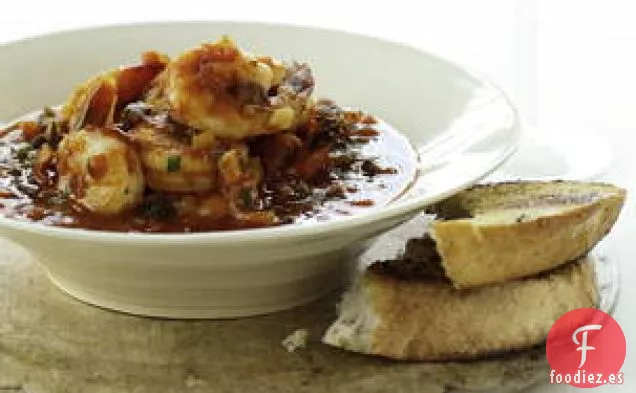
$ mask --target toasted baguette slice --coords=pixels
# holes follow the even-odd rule
[[[544,343],[550,328],[561,315],[576,308],[597,306],[597,296],[593,266],[589,261],[584,263],[571,263],[547,274],[504,284],[461,290],[455,289],[450,283],[442,281],[404,281],[373,269],[365,273],[344,296],[337,321],[331,325],[323,338],[324,343],[352,351],[402,360],[418,360],[423,361],[469,359],[489,354],[529,348]]]
[[[447,277],[459,288],[472,287],[503,282],[547,271],[584,255],[598,243],[609,231],[617,219],[625,198],[625,190],[607,184],[575,182],[519,182],[476,186],[431,207],[431,211],[439,216],[430,226],[430,235],[434,241]]]

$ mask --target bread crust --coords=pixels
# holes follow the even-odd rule
[[[373,326],[358,326],[355,330],[343,328],[337,324],[352,322],[339,320],[328,331],[324,339],[326,343],[349,350],[401,360],[433,361],[467,359],[509,351],[526,349],[543,344],[552,325],[561,315],[576,308],[597,306],[597,295],[593,266],[590,262],[578,263],[569,264],[547,274],[503,284],[463,290],[454,289],[449,283],[434,281],[403,281],[371,271],[366,272],[358,289],[365,298],[366,306],[373,316],[365,321],[375,320]],[[342,332],[354,332],[369,331],[362,337],[343,337]]]
[[[425,361],[443,361],[471,359],[542,346],[553,323],[565,313],[578,308],[597,307],[598,299],[593,257],[586,255],[610,230],[616,221],[625,200],[625,190],[608,184],[573,182],[521,182],[475,186],[431,207],[438,216],[429,229],[429,237],[416,240],[402,258],[375,263],[361,275],[342,303],[338,320],[328,329],[323,342],[352,351],[400,360]],[[432,268],[441,264],[444,272]]]
[[[504,282],[533,275],[552,269],[586,254],[607,234],[616,221],[625,199],[625,191],[612,185],[597,183],[563,182],[523,182],[478,186],[463,192],[433,207],[433,211],[452,215],[456,211],[473,217],[444,220],[435,220],[430,226],[430,235],[434,240],[446,274],[457,288],[466,288]]]

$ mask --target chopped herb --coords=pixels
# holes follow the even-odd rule
[[[45,117],[56,117],[56,113],[53,109],[49,107],[45,107],[42,111],[42,116]]]
[[[31,158],[30,156],[33,149],[31,145],[26,145],[19,148],[15,151],[15,157],[21,162],[23,162]]]
[[[175,172],[180,171],[181,167],[181,157],[179,156],[172,156],[168,158],[167,163],[167,171],[170,172]]]
[[[22,171],[20,169],[16,168],[11,168],[7,173],[12,176],[17,177],[21,176],[22,175]]]
[[[45,141],[49,143],[55,150],[62,138],[62,133],[60,124],[54,119],[51,119],[46,122],[44,134]],[[35,148],[39,147],[34,145]]]
[[[248,208],[252,207],[254,201],[253,200],[253,196],[252,191],[253,190],[248,187],[246,187],[241,190],[240,194],[240,198],[244,206]]]

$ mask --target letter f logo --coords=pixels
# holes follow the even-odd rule
[[[585,325],[575,330],[572,336],[572,339],[575,344],[580,345],[576,350],[581,352],[581,361],[578,368],[580,369],[584,365],[586,361],[587,351],[588,351],[597,349],[587,345],[588,339],[588,331],[593,330],[601,330],[603,326],[599,325]],[[580,343],[576,335],[582,332],[582,340]]]

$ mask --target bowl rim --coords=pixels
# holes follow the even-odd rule
[[[469,182],[459,184],[433,197],[415,197],[409,200],[397,200],[386,205],[366,212],[324,221],[307,224],[288,224],[272,227],[184,233],[165,233],[123,232],[61,227],[7,217],[0,215],[0,227],[6,227],[18,231],[53,238],[124,244],[136,244],[140,245],[161,243],[166,245],[183,244],[224,244],[243,243],[247,241],[274,241],[284,238],[300,238],[339,232],[364,226],[379,221],[395,220],[405,216],[416,214],[426,206],[448,197],[481,180],[493,172],[515,153],[521,135],[520,118],[518,110],[503,89],[482,73],[471,68],[446,59],[436,54],[410,44],[379,36],[345,30],[300,24],[257,21],[227,20],[176,20],[172,21],[149,21],[103,24],[59,30],[25,37],[0,44],[0,48],[23,45],[36,41],[56,38],[88,32],[105,32],[120,28],[146,28],[168,26],[200,24],[225,24],[308,30],[320,33],[336,33],[363,39],[368,39],[417,52],[480,83],[484,87],[496,93],[510,112],[512,119],[509,131],[514,141],[499,155],[488,162],[488,171]]]

